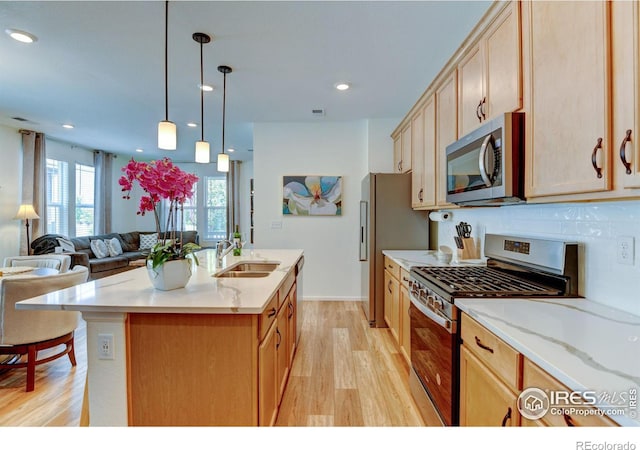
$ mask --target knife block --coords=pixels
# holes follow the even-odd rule
[[[479,259],[479,251],[476,244],[475,239],[470,237],[471,238],[461,238],[463,243],[463,249],[461,250],[461,254],[460,259],[464,260],[469,259]]]

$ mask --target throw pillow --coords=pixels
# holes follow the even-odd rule
[[[140,234],[140,244],[139,248],[140,250],[151,249],[157,242],[157,234],[153,233],[155,234]]]
[[[123,250],[120,242],[119,239],[114,237],[115,238],[109,239],[104,241],[107,247],[109,254],[109,256],[115,256],[123,254]]]
[[[68,239],[64,238],[57,238],[60,247],[62,247],[62,251],[65,252],[75,252],[75,247],[72,241]]]
[[[91,240],[90,243],[90,247],[95,256],[99,259],[104,258],[109,256],[109,252],[105,243],[103,240]]]

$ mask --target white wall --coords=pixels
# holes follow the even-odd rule
[[[24,226],[24,222],[14,219],[20,205],[21,191],[21,178],[22,162],[21,155],[22,141],[18,129],[7,127],[0,124],[0,156],[2,160],[0,167],[0,266],[5,257],[18,255],[19,249],[20,228]]]
[[[367,169],[367,123],[362,121],[343,123],[260,123],[254,125],[255,243],[255,248],[299,248],[304,250],[305,259],[304,276],[304,299],[360,299],[360,269],[357,234],[359,218],[360,182]],[[316,216],[310,217],[282,216],[283,175],[328,175],[343,176],[342,216]],[[281,224],[282,228],[273,228],[272,223]]]
[[[580,243],[579,262],[581,268],[579,284],[579,294],[587,298],[640,316],[640,201],[534,205],[515,205],[496,208],[474,208],[453,210],[453,221],[438,223],[439,244],[445,244],[455,248],[452,237],[455,232],[455,224],[465,221],[473,226],[475,238],[484,232],[510,234],[518,236],[537,236],[576,242]],[[633,265],[618,265],[616,255],[616,244],[618,236],[633,236],[635,245],[634,251],[635,259]]]
[[[367,121],[367,172],[389,173],[393,172],[393,142],[390,136],[401,120],[401,118],[395,118],[391,119],[371,119]]]

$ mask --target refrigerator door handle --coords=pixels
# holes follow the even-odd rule
[[[360,201],[360,252],[359,256],[361,261],[367,261],[368,256],[367,239],[367,212],[368,214],[367,207],[368,206],[366,201]]]

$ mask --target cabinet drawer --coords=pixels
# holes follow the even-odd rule
[[[515,350],[469,316],[463,312],[462,316],[461,333],[462,340],[467,348],[482,361],[512,389],[515,391],[519,391],[519,385],[521,361],[521,355]]]
[[[295,281],[295,275],[294,270],[291,270],[282,283],[278,291],[279,298],[278,305],[278,310],[282,304],[285,300],[289,292]]]
[[[385,256],[384,261],[385,266],[385,270],[389,271],[390,274],[397,279],[401,278],[400,277],[400,265],[398,264],[392,259],[387,256]]]
[[[569,410],[562,414],[552,414],[549,412],[537,421],[528,421],[533,423],[540,422],[545,425],[552,426],[618,426],[606,416],[602,416],[595,414],[571,414]],[[548,373],[529,360],[524,357],[523,370],[523,390],[532,387],[539,388],[546,392],[551,391],[555,391],[572,392],[569,389]],[[590,406],[583,407],[590,410],[595,410],[595,408]],[[528,422],[527,425],[532,425]],[[568,407],[573,405],[567,405]]]
[[[276,319],[277,312],[278,308],[278,299],[279,295],[276,292],[272,297],[262,313],[261,314],[259,320],[259,340],[262,341],[270,327]]]
[[[400,268],[400,277],[399,279],[401,286],[409,290],[409,273],[406,269],[402,268]]]

